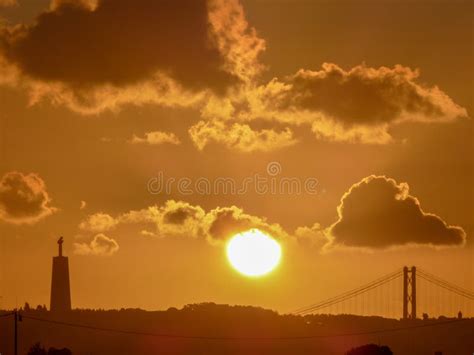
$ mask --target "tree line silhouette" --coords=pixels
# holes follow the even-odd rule
[[[146,311],[138,309],[103,310],[74,310],[65,314],[56,314],[41,307],[25,307],[20,311],[23,320],[18,323],[19,333],[19,354],[35,354],[44,355],[129,354],[138,355],[154,353],[179,354],[266,354],[270,355],[291,354],[346,354],[350,355],[373,354],[432,354],[436,351],[455,354],[470,353],[474,347],[474,319],[453,320],[442,326],[430,326],[440,323],[438,319],[422,319],[406,321],[379,317],[365,317],[345,314],[337,315],[324,314],[301,316],[282,314],[257,307],[220,305],[211,303],[186,305],[182,309],[170,308],[165,311]],[[0,317],[0,352],[4,355],[13,355],[13,321],[7,317]],[[375,330],[386,330],[403,329],[398,331],[370,333]],[[376,348],[374,344],[383,344],[387,348]],[[419,328],[407,329],[414,325]],[[35,349],[31,346],[39,342]]]
[[[53,347],[49,348],[48,352],[39,342],[33,345],[28,352],[27,355],[72,355],[72,353],[69,349],[65,348],[61,349],[57,349]]]

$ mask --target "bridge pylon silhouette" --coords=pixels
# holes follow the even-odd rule
[[[417,267],[413,266],[409,269],[406,265],[403,269],[403,319],[416,319],[416,268]]]

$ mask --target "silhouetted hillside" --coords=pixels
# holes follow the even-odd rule
[[[19,324],[19,354],[24,355],[33,344],[39,342],[45,347],[69,348],[74,355],[96,354],[105,355],[127,354],[134,355],[161,353],[170,354],[293,354],[344,354],[352,348],[370,343],[388,345],[395,355],[433,355],[435,351],[441,351],[445,354],[470,354],[474,348],[474,319],[460,321],[444,319],[430,320],[402,321],[377,317],[364,317],[349,315],[323,315],[305,316],[281,315],[272,311],[254,307],[205,304],[186,305],[182,310],[171,308],[166,311],[145,311],[137,309],[106,310],[75,310],[65,316],[60,317],[42,309],[21,311],[23,320]],[[13,354],[13,317],[0,317],[0,354],[5,355]],[[373,331],[402,328],[396,331],[384,332]],[[123,332],[106,331],[95,328],[104,328]],[[442,325],[430,326],[438,322],[446,322]],[[85,325],[77,328],[72,324]]]

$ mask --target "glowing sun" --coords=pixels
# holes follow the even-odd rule
[[[264,275],[270,272],[279,264],[281,257],[281,246],[276,240],[257,229],[253,229],[248,231],[237,234],[231,238],[227,245],[227,256],[230,263],[237,271],[247,276],[256,277]]]

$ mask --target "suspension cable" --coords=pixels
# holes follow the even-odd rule
[[[442,283],[440,283],[435,280],[431,279],[423,274],[420,274],[419,277],[437,286],[447,290],[460,296],[467,298],[471,300],[474,300],[474,295],[468,294],[469,293],[459,292],[459,291],[448,286]]]
[[[381,277],[369,283],[336,296],[319,302],[305,307],[300,308],[293,312],[295,314],[301,314],[316,310],[317,309],[324,308],[335,303],[341,302],[365,292],[366,292],[387,282],[391,281],[401,276],[402,270],[398,270],[396,271]]]
[[[417,270],[426,276],[431,278],[437,281],[437,282],[445,284],[445,285],[455,289],[459,291],[460,292],[465,293],[469,295],[474,296],[474,292],[470,290],[461,287],[453,283],[447,281],[420,268]]]

